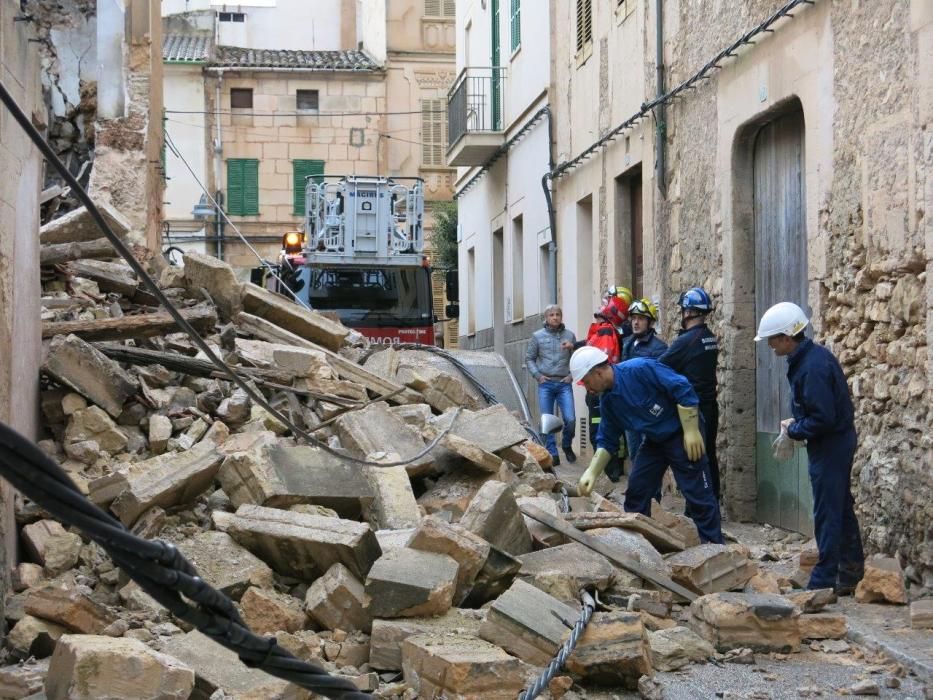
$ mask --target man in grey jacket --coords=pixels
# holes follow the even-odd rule
[[[526,366],[538,383],[539,406],[541,413],[555,413],[555,402],[558,407],[564,423],[562,435],[562,449],[569,463],[576,462],[576,456],[571,446],[575,431],[575,413],[569,362],[576,340],[575,335],[562,324],[562,309],[556,305],[550,305],[544,310],[545,324],[543,328],[535,332],[529,340],[526,353]],[[560,463],[554,435],[546,435],[546,446],[556,466]]]

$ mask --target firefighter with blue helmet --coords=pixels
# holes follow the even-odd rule
[[[723,543],[718,502],[713,494],[700,426],[698,399],[688,380],[653,358],[637,358],[611,366],[606,354],[594,347],[584,347],[575,351],[570,362],[571,379],[584,385],[588,391],[600,394],[601,420],[595,442],[597,448],[588,468],[577,484],[580,495],[588,495],[611,459],[611,450],[615,450],[624,429],[635,430],[645,435],[629,479],[623,506],[626,511],[650,515],[651,499],[660,486],[663,475],[670,464],[679,488],[689,504],[701,542]]]
[[[777,356],[787,358],[787,376],[792,392],[792,417],[781,421],[781,432],[796,441],[806,441],[814,512],[814,527],[819,556],[808,583],[808,589],[834,588],[838,595],[851,594],[864,574],[864,554],[850,483],[857,438],[854,422],[854,409],[846,379],[839,362],[830,350],[806,337],[804,331],[810,321],[800,307],[790,302],[781,302],[768,309],[761,318],[755,341],[765,340]]]

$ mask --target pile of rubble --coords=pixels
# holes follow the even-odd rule
[[[611,499],[575,499],[565,515],[547,451],[528,439],[528,430],[501,405],[488,406],[458,373],[439,369],[416,351],[368,348],[362,338],[333,320],[238,280],[229,266],[209,256],[187,255],[184,268],[167,267],[159,256],[147,262],[166,293],[221,357],[293,422],[338,453],[376,463],[366,467],[295,439],[284,424],[248,398],[211,365],[104,243],[93,239],[86,212],[80,210],[47,225],[42,253],[44,357],[42,406],[47,434],[40,447],[63,466],[84,493],[138,535],[173,542],[211,585],[231,596],[251,629],[381,698],[515,698],[550,662],[580,614],[579,590],[598,590],[600,605],[562,673],[549,684],[552,699],[598,685],[635,688],[652,697],[652,674],[712,659],[741,663],[757,652],[794,653],[805,640],[840,640],[846,633],[846,617],[823,609],[835,600],[831,591],[794,591],[815,561],[809,551],[796,557],[800,572],[784,579],[759,568],[760,555],[739,544],[700,545],[691,521],[658,508],[651,518],[625,513]],[[234,655],[167,613],[117,568],[103,550],[27,501],[17,505],[25,563],[18,564],[5,610],[10,629],[0,672],[0,698],[212,698],[304,698],[312,695],[241,664]],[[871,566],[860,595],[902,602],[903,576],[886,561]],[[525,514],[536,509],[564,522],[583,544]],[[691,602],[674,595],[665,582],[690,593]],[[931,624],[929,606],[917,614]],[[418,457],[438,437],[437,448]]]

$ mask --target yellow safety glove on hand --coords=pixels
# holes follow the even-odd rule
[[[699,414],[698,407],[687,407],[679,405],[677,407],[680,421],[683,431],[683,439],[684,447],[690,461],[693,462],[698,461],[705,453],[705,447],[703,439],[699,429]]]
[[[587,469],[581,477],[578,483],[578,494],[581,496],[588,496],[591,492],[597,480],[603,473],[611,458],[609,451],[603,448],[599,448],[594,455]]]

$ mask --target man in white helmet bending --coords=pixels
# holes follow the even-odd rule
[[[792,391],[792,417],[781,421],[781,430],[794,440],[806,440],[814,508],[814,526],[819,555],[808,584],[809,589],[834,588],[838,596],[851,594],[864,573],[864,554],[850,486],[850,479],[857,439],[854,423],[854,410],[845,376],[838,361],[828,349],[805,337],[804,330],[810,321],[798,305],[782,301],[768,309],[761,318],[755,341],[765,340],[777,356],[788,357],[787,375]]]
[[[588,495],[610,460],[610,450],[616,450],[623,430],[637,431],[644,436],[629,479],[623,506],[626,511],[650,515],[651,499],[659,490],[664,473],[670,464],[679,489],[685,496],[702,542],[723,543],[718,502],[713,492],[699,420],[698,397],[687,379],[653,358],[636,358],[611,366],[606,354],[597,348],[589,346],[576,350],[570,360],[571,378],[594,393],[601,394],[600,405],[601,419],[595,440],[596,452],[588,468],[579,481],[578,487],[580,495]]]

